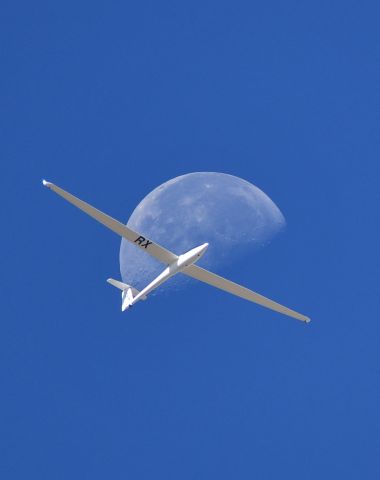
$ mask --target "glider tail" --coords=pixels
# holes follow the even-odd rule
[[[115,280],[115,279],[110,278],[106,280],[109,283],[120,290],[121,290],[122,294],[122,308],[121,306],[122,311],[124,311],[129,308],[132,304],[134,298],[140,293],[138,290],[131,286],[120,281]],[[140,299],[142,300],[146,300],[147,296],[145,296]]]

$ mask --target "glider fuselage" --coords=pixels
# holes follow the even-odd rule
[[[181,255],[173,262],[165,268],[161,274],[160,274],[136,296],[133,299],[130,303],[130,307],[133,305],[143,297],[146,297],[149,293],[155,289],[174,275],[182,271],[199,260],[203,256],[207,249],[209,244],[205,243],[200,246],[196,247],[185,253]]]

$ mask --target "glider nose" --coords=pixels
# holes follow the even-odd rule
[[[183,269],[196,262],[202,257],[207,249],[209,244],[205,243],[201,245],[192,249],[184,254],[179,256],[176,262],[174,262],[175,266],[174,268],[179,269]]]
[[[206,251],[209,245],[210,244],[206,242],[206,243],[203,244],[199,247],[197,248],[199,249],[197,253],[199,254],[197,256],[200,258]]]

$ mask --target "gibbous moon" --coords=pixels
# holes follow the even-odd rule
[[[256,249],[268,243],[285,225],[285,219],[278,207],[264,192],[252,184],[240,178],[228,174],[211,172],[198,172],[180,176],[163,183],[147,195],[134,210],[126,225],[177,254],[181,254],[205,242],[209,242],[209,248],[199,264],[210,269],[228,261],[230,262],[251,249]],[[166,267],[127,241],[122,239],[120,250],[120,268],[123,281],[139,289],[145,286]],[[166,285],[178,285],[179,278],[185,276],[176,276]],[[165,289],[166,284],[157,291]]]

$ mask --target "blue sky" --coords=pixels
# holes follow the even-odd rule
[[[129,478],[134,479],[261,479],[380,478],[379,264],[379,44],[379,2],[330,1],[326,2],[165,2],[3,2],[1,8],[1,111],[2,307],[0,327],[1,383],[0,474],[3,479]],[[194,285],[172,297],[158,296],[122,316],[117,292],[105,283],[106,277],[118,275],[119,238],[41,187],[44,176],[125,222],[139,201],[157,185],[175,176],[194,171],[220,171],[241,177],[260,187],[278,204],[287,219],[287,230],[271,246],[219,272],[312,316],[309,327],[203,285]]]

